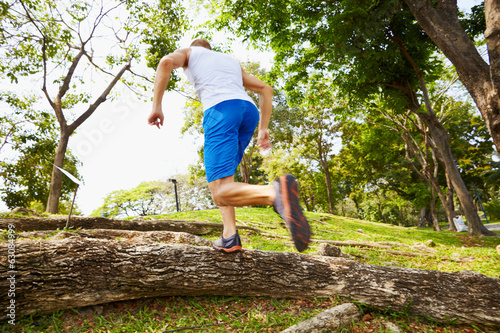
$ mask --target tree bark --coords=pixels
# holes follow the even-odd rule
[[[424,207],[420,209],[419,215],[418,222],[417,226],[420,227],[425,227],[426,225],[426,207]],[[435,200],[435,198],[430,199],[433,200]]]
[[[331,177],[328,165],[328,156],[324,150],[322,140],[323,135],[321,134],[318,140],[318,152],[319,162],[322,168],[325,175],[325,183],[327,191],[328,200],[330,213],[335,215],[334,197],[333,199],[332,182]]]
[[[431,133],[433,140],[435,146],[439,152],[439,156],[443,163],[448,177],[458,197],[468,224],[468,234],[473,235],[497,236],[499,235],[487,229],[483,224],[479,217],[471,195],[463,181],[452,154],[449,142],[449,134],[439,121],[432,114],[426,113],[418,113],[418,115],[427,125]],[[454,220],[449,215],[450,223]]]
[[[46,211],[52,213],[58,213],[59,209],[59,204],[62,188],[62,181],[63,173],[56,167],[64,168],[64,161],[66,153],[70,134],[66,126],[61,126],[61,132],[59,142],[55,154],[52,172],[51,181],[47,204]]]
[[[241,253],[228,255],[207,247],[159,243],[151,240],[129,241],[95,239],[75,236],[60,240],[35,240],[19,239],[14,242],[15,262],[7,262],[10,242],[0,242],[0,306],[2,319],[7,319],[8,306],[15,303],[15,316],[24,315],[40,311],[44,313],[58,310],[138,298],[178,295],[191,296],[202,295],[262,296],[304,298],[343,296],[383,309],[391,308],[396,311],[407,311],[413,315],[426,315],[441,323],[456,319],[460,322],[493,326],[500,325],[500,280],[469,271],[451,273],[365,264],[347,259],[289,253],[246,250]]]
[[[453,195],[454,191],[453,190],[453,186],[450,178],[447,173],[445,173],[447,181],[447,185],[448,189],[447,188],[446,196],[447,200],[446,200],[448,207],[447,211],[448,211],[452,212],[451,221],[449,216],[448,218],[448,222],[450,227],[449,230],[455,232],[457,231],[455,224],[452,219],[456,217],[456,215],[455,208],[453,200]]]
[[[433,8],[433,2],[426,0],[405,0],[405,1],[421,27],[454,65],[462,82],[471,95],[480,111],[498,152],[500,154],[500,97],[499,93],[500,75],[500,10],[497,0],[485,0],[485,6],[486,28],[485,35],[488,51],[490,66],[485,62],[458,20],[457,0],[451,1],[437,0],[437,8]]]
[[[432,187],[431,192],[432,201],[431,202],[431,213],[433,226],[433,230],[436,231],[442,231],[441,226],[440,228],[439,222],[436,211],[436,207],[435,202],[436,204],[435,195],[435,188]],[[430,149],[431,151],[432,158],[434,163],[434,169],[433,178],[437,180],[439,168],[439,164],[434,150]],[[442,202],[445,206],[445,210],[448,216],[452,214],[454,217],[454,212],[451,212],[449,208],[448,202],[444,201],[446,202]],[[428,141],[428,137],[426,134],[426,147],[429,147]]]
[[[436,196],[434,187],[430,186],[431,198],[429,205],[430,205],[430,213],[431,221],[433,228],[434,231],[442,231],[439,225],[439,222],[436,211]]]
[[[108,229],[125,230],[148,231],[166,231],[187,232],[192,234],[201,235],[207,234],[215,230],[222,231],[223,227],[222,223],[216,223],[199,221],[171,220],[130,221],[122,220],[118,220],[101,217],[71,217],[70,227],[86,229]],[[37,230],[61,230],[66,226],[67,217],[61,216],[54,218],[38,218],[28,217],[0,219],[0,229],[7,229],[9,224],[14,224],[16,227],[16,232],[21,232]],[[259,231],[261,229],[247,226],[237,226],[238,229],[245,229]]]

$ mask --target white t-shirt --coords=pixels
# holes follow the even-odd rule
[[[250,96],[246,92],[243,86],[242,71],[240,63],[230,55],[206,49],[207,48],[192,46],[188,64],[185,72],[191,84],[193,84],[198,97],[200,98],[204,111],[221,102],[228,100],[235,99],[247,100],[255,104]]]

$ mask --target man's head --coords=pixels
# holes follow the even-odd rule
[[[190,46],[198,46],[206,48],[210,50],[212,49],[210,44],[207,40],[203,39],[197,39],[193,41]]]

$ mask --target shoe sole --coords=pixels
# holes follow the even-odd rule
[[[284,186],[286,190],[281,191],[282,200],[284,208],[285,220],[290,230],[295,246],[299,252],[301,252],[307,249],[310,239],[310,227],[308,222],[301,209],[298,199],[299,197],[297,183],[295,179],[292,175],[281,176],[280,183],[280,190]]]
[[[242,247],[240,246],[234,246],[230,248],[228,248],[218,247],[212,244],[213,248],[222,252],[229,253],[238,252],[242,252]]]

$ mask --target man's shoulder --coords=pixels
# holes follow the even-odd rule
[[[187,55],[191,53],[191,48],[181,48],[174,51],[176,53],[181,53]]]

